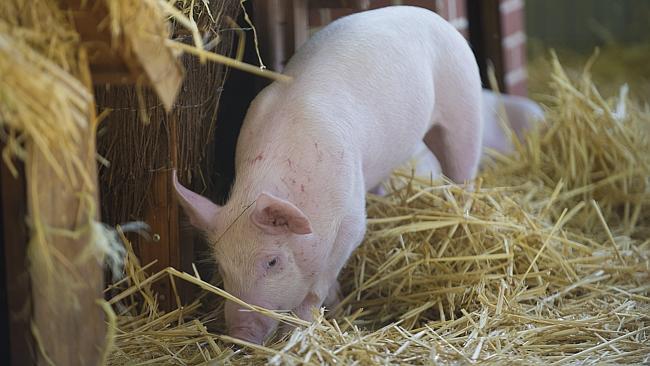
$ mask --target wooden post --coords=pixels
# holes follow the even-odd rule
[[[155,273],[169,266],[180,269],[186,269],[181,264],[181,246],[179,240],[179,230],[178,207],[171,184],[171,169],[155,171],[151,186],[151,199],[146,202],[143,220],[150,226],[152,239],[148,241],[139,236],[135,241],[137,248],[137,255],[143,265],[156,261],[149,269],[149,273]],[[152,288],[159,296],[158,301],[162,310],[168,311],[176,307],[171,284],[167,278],[153,283]],[[184,246],[182,251],[187,257],[192,253],[192,249]],[[191,241],[186,244],[191,245]]]
[[[6,340],[8,348],[2,356],[1,364],[8,362],[13,366],[35,364],[34,345],[30,330],[30,322],[32,311],[30,280],[27,268],[27,256],[28,230],[26,224],[26,199],[24,165],[20,162],[14,161],[18,171],[18,175],[14,177],[4,162],[0,162],[0,202],[2,209],[1,238],[2,242],[5,282],[0,285],[4,287],[7,303],[7,313],[2,315],[7,317],[7,325],[6,334],[0,336]]]
[[[84,105],[75,105],[87,117],[85,125],[77,125],[78,139],[64,147],[71,150],[64,152],[63,147],[51,146],[49,152],[44,153],[30,139],[26,143],[27,155],[25,159],[26,193],[31,236],[28,249],[29,271],[31,277],[32,309],[31,331],[35,344],[37,365],[94,365],[102,363],[106,350],[106,331],[105,314],[102,307],[104,283],[103,253],[96,243],[96,224],[99,218],[99,198],[96,159],[96,119],[94,99],[89,98]],[[87,54],[80,49],[79,58],[81,83],[87,90],[91,89],[90,71],[86,63]],[[66,153],[79,159],[79,165],[70,164],[67,176],[62,176],[51,166],[51,160],[65,162]]]
[[[79,128],[79,143],[76,148],[76,155],[80,157],[91,181],[87,181],[78,176],[75,183],[65,182],[55,173],[46,157],[31,143],[27,144],[26,176],[27,180],[29,216],[33,226],[29,253],[33,306],[32,331],[37,347],[38,364],[73,365],[99,365],[105,346],[105,329],[104,312],[96,302],[103,297],[103,267],[92,252],[92,223],[97,217],[98,200],[95,154],[94,106],[89,106],[89,126]],[[61,152],[53,151],[53,159],[63,161]]]

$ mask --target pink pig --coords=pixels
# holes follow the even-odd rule
[[[482,106],[483,133],[482,144],[484,149],[492,149],[504,154],[513,153],[514,147],[503,129],[500,120],[504,121],[512,130],[517,138],[522,141],[525,134],[536,124],[544,122],[544,113],[541,107],[535,102],[525,97],[503,94],[499,95],[488,89],[483,89],[481,98]],[[414,154],[406,167],[413,170],[415,176],[435,179],[440,178],[441,169],[438,161],[425,144],[420,142]],[[381,195],[387,194],[382,185],[374,188],[373,193]]]
[[[303,319],[311,320],[311,307],[332,306],[339,300],[337,276],[351,254],[363,239],[366,230],[365,193],[390,175],[391,171],[412,156],[419,142],[423,141],[436,155],[445,174],[458,183],[475,177],[481,150],[481,84],[475,59],[465,39],[448,23],[433,12],[415,7],[398,6],[358,13],[335,21],[320,31],[295,54],[284,71],[295,79],[290,83],[275,82],[261,92],[251,104],[241,130],[236,152],[236,178],[228,202],[222,207],[174,182],[179,199],[193,225],[204,232],[212,244],[226,290],[246,302],[275,310],[290,310]],[[273,332],[278,322],[227,302],[225,313],[229,335],[260,344]]]
[[[537,123],[543,121],[544,117],[544,113],[541,107],[533,101],[527,98],[519,96],[503,94],[499,95],[489,90],[485,89],[482,94],[483,114],[484,114],[483,147],[495,150],[505,154],[512,152],[514,148],[504,131],[499,120],[503,120],[512,130],[520,141],[523,141],[524,134],[529,130]]]

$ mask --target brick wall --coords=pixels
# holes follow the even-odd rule
[[[460,32],[467,37],[468,25],[466,15],[465,0],[369,0],[369,8],[374,9],[392,5],[406,5],[423,7],[437,12],[446,19],[450,21]],[[321,27],[338,18],[356,12],[352,9],[310,9],[309,22],[312,33]]]
[[[505,84],[508,94],[526,95],[526,40],[524,24],[524,0],[499,0],[501,17],[501,23],[502,43],[504,60]],[[447,20],[468,39],[467,0],[369,0],[370,9],[393,5],[409,5],[422,7],[435,11]],[[310,32],[314,32],[330,22],[340,17],[354,13],[353,9],[313,9],[309,9],[309,20]]]
[[[466,4],[466,0],[436,0],[435,3],[435,11],[449,22],[467,38],[469,36],[468,31],[468,24]],[[418,3],[426,2],[427,3],[433,3],[434,1],[419,1]]]
[[[505,83],[507,91],[511,94],[522,95],[526,95],[526,38],[524,21],[525,17],[523,0],[500,0],[501,26],[502,42],[505,66]]]

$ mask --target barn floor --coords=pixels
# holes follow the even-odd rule
[[[612,112],[617,100],[603,100],[587,78],[570,81],[556,62],[552,62],[551,96],[544,99],[547,104],[547,128],[531,133],[513,156],[494,156],[482,172],[472,193],[441,181],[414,178],[407,172],[396,172],[393,182],[402,187],[385,197],[368,196],[369,233],[340,276],[346,298],[336,310],[318,314],[315,322],[307,325],[284,314],[272,315],[299,326],[286,337],[259,347],[220,335],[223,298],[228,294],[193,275],[170,269],[148,277],[132,256],[127,263],[127,277],[111,301],[117,316],[110,321],[115,344],[108,358],[112,365],[133,364],[379,364],[637,364],[650,362],[650,146],[650,115],[647,109],[628,102],[624,118]],[[194,283],[202,289],[201,299],[165,314],[159,311],[149,284],[164,277]]]

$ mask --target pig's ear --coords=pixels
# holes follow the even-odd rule
[[[215,229],[216,217],[220,207],[212,202],[208,199],[188,189],[179,183],[177,178],[176,169],[173,172],[173,183],[177,198],[189,218],[192,225],[201,230],[210,231]]]
[[[291,203],[266,193],[261,193],[256,200],[255,208],[251,216],[253,223],[265,232],[269,234],[280,234],[290,232],[301,235],[308,234],[312,232],[310,221],[300,209]]]

